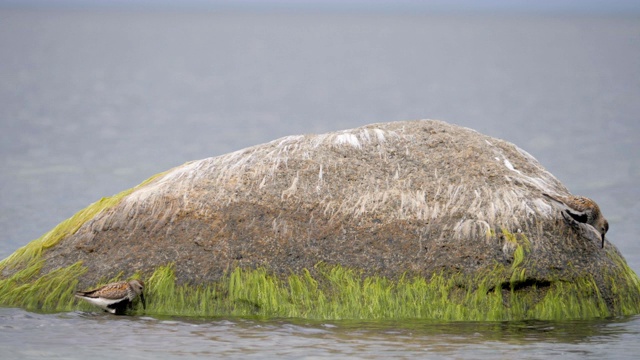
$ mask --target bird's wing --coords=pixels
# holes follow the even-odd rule
[[[582,223],[587,223],[588,221],[588,216],[585,212],[581,212],[573,211],[569,209],[568,209],[564,211],[569,215],[576,221]]]
[[[542,193],[543,196],[550,200],[559,205],[563,205],[561,206],[566,207],[568,206],[558,197],[555,197],[547,193]]]
[[[601,240],[601,236],[596,229],[592,226],[586,223],[576,221],[570,213],[569,211],[561,211],[562,215],[567,223],[572,227],[583,237],[599,244]]]
[[[84,292],[78,292],[77,294],[81,296],[93,298],[98,298],[100,297],[108,299],[119,299],[127,296],[128,282],[119,282],[117,283],[112,283],[96,289]]]

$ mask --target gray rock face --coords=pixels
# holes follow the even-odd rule
[[[597,242],[582,237],[565,224],[559,212],[541,194],[568,194],[567,189],[529,154],[510,143],[439,121],[423,120],[374,124],[354,129],[318,135],[290,136],[222,156],[190,162],[169,171],[127,196],[117,205],[100,213],[74,233],[44,253],[45,271],[82,261],[89,270],[80,281],[89,285],[122,272],[127,276],[138,270],[149,273],[159,266],[174,262],[178,281],[196,284],[216,280],[233,267],[263,267],[277,274],[286,275],[322,262],[341,265],[393,278],[406,273],[427,275],[442,271],[474,272],[501,264],[508,266],[514,261],[514,252],[518,244],[527,244],[528,277],[542,281],[550,276],[569,279],[577,272],[597,274],[603,269],[616,266],[606,254],[616,249],[608,243],[603,251]]]

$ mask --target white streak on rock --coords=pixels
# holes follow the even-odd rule
[[[518,172],[520,171],[515,170],[514,166],[512,164],[508,159],[504,158],[504,164],[509,170]]]
[[[355,148],[361,148],[361,145],[359,139],[354,134],[348,133],[342,133],[344,134],[340,134],[336,135],[334,142],[337,145],[349,145]]]

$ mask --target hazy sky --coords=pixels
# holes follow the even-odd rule
[[[640,0],[634,0],[0,0],[0,5],[14,5],[81,6],[154,7],[171,8],[209,8],[228,7],[250,9],[325,9],[350,10],[412,10],[435,11],[484,11],[488,12],[501,11],[536,12],[574,12],[581,13],[604,12],[627,13],[640,13]]]

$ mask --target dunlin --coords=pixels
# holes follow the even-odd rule
[[[144,284],[142,280],[133,279],[135,280],[111,283],[93,290],[76,292],[75,296],[87,301],[92,304],[96,305],[113,314],[122,314],[126,311],[127,307],[131,307],[133,302],[136,297],[140,296],[144,308],[146,309],[146,304],[143,292]]]
[[[586,197],[578,196],[554,196],[544,193],[542,194],[544,196],[558,204],[563,208],[563,215],[567,220],[573,219],[575,222],[590,225],[597,231],[601,239],[601,247],[604,248],[605,239],[605,235],[609,228],[608,222],[602,214],[598,205],[592,200]],[[569,217],[565,216],[564,215],[565,214],[569,215]]]

